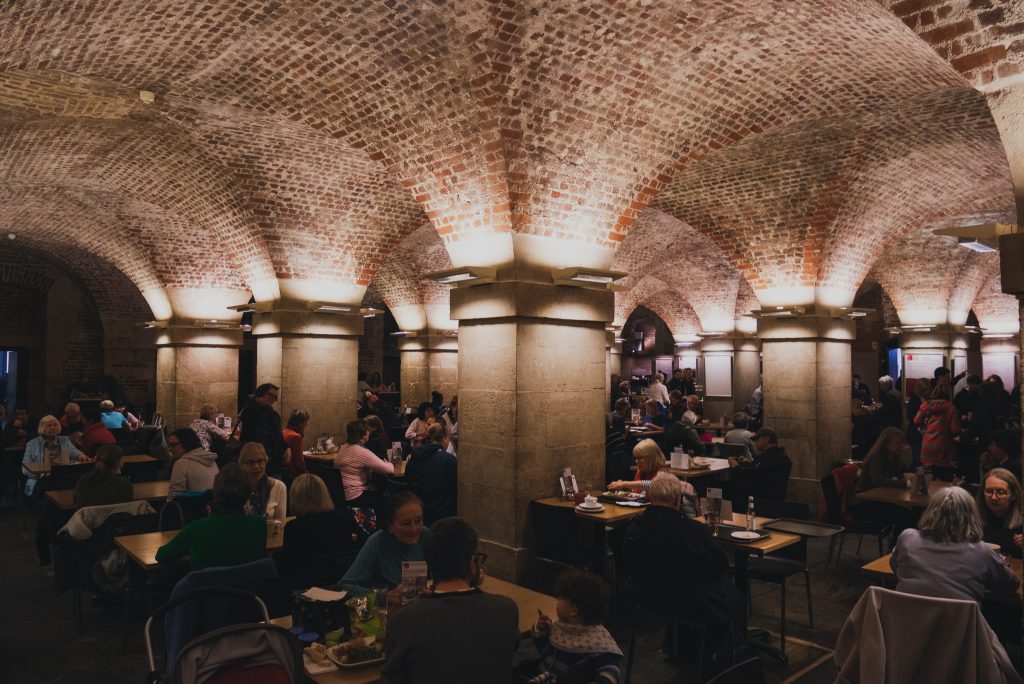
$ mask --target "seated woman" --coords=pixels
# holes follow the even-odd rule
[[[1002,560],[998,553],[982,541],[982,525],[978,508],[968,492],[952,485],[933,494],[920,520],[918,529],[908,529],[902,532],[890,559],[890,564],[897,578],[896,590],[930,597],[981,601],[987,591],[997,594],[1014,595],[1019,583],[1013,572]]]
[[[190,428],[181,428],[170,434],[167,439],[168,451],[174,460],[168,490],[168,499],[190,492],[199,492],[211,489],[218,470],[216,455],[203,447],[197,433]]]
[[[191,423],[190,427],[197,435],[203,448],[208,451],[214,451],[215,442],[226,443],[230,438],[230,430],[218,426],[215,421],[219,409],[214,405],[207,403],[202,406],[198,418]]]
[[[382,421],[377,415],[370,415],[363,419],[369,431],[370,436],[365,443],[365,447],[371,451],[382,460],[387,460],[387,449],[391,447],[391,443]]]
[[[287,491],[284,482],[268,476],[266,470],[268,459],[264,446],[256,441],[244,444],[239,454],[239,464],[247,475],[250,488],[249,498],[244,507],[245,513],[259,516],[284,522],[287,516]]]
[[[402,563],[408,561],[424,561],[425,540],[429,529],[423,525],[423,503],[414,493],[402,492],[390,499],[380,520],[381,528],[370,537],[362,548],[353,564],[341,579],[340,583],[367,589],[384,585],[393,590],[402,583]]]
[[[66,452],[69,462],[82,461],[89,461],[88,457],[75,446],[68,437],[60,435],[61,427],[59,420],[55,416],[47,415],[40,420],[38,426],[38,436],[28,441],[25,447],[22,463],[26,465],[32,463],[44,463],[47,459],[47,453],[51,454],[51,461],[54,455],[61,459]],[[23,473],[26,477],[25,496],[31,496],[37,484],[38,476],[23,467]]]
[[[389,462],[383,461],[363,445],[370,435],[364,420],[349,421],[346,427],[346,443],[334,455],[334,467],[340,470],[347,504],[351,507],[362,507],[377,508],[379,504],[377,493],[369,481],[372,473],[394,474],[394,466]]]
[[[74,503],[77,508],[122,503],[133,500],[133,487],[131,482],[120,474],[123,452],[121,448],[115,445],[105,445],[97,451],[96,462],[91,472],[78,479],[74,493]]]
[[[109,400],[102,400],[99,406],[101,413],[101,418],[104,425],[107,429],[118,429],[130,427],[129,422],[123,413],[116,411],[113,401]]]
[[[1022,529],[1024,529],[1024,514],[1021,510],[1022,487],[1014,474],[1003,468],[995,468],[987,472],[978,496],[978,507],[980,511],[983,527],[983,538],[985,542],[999,544],[1001,553],[1010,555],[1016,558],[1022,558]]]
[[[412,442],[414,447],[419,445],[426,437],[427,428],[431,419],[435,418],[434,410],[430,402],[423,402],[418,406],[417,417],[410,423],[404,437]]]
[[[171,563],[188,555],[192,571],[211,567],[240,565],[266,557],[267,522],[263,516],[245,514],[244,509],[249,500],[251,489],[250,480],[241,466],[232,463],[225,466],[218,474],[214,482],[211,516],[191,522],[169,542],[157,550],[156,559],[159,563]]]
[[[863,460],[854,490],[857,493],[878,487],[905,488],[907,484],[902,474],[911,467],[912,457],[911,449],[899,428],[887,427],[882,432]]]
[[[421,496],[424,503],[424,522],[429,526],[439,519],[457,514],[457,459],[447,451],[448,439],[445,427],[442,423],[434,423],[428,430],[426,442],[413,451],[405,471],[406,481]]]
[[[651,399],[644,402],[644,414],[641,420],[641,426],[656,429],[663,429],[666,425],[666,415],[662,413],[661,405],[658,401]]]
[[[309,569],[312,560],[319,556],[356,550],[360,535],[351,514],[346,510],[336,510],[326,486],[320,477],[307,473],[298,476],[293,482],[290,491],[291,512],[296,517],[285,525],[282,551],[275,558],[280,574],[284,577],[296,579]]]
[[[293,474],[300,475],[306,472],[306,467],[303,454],[304,448],[304,432],[309,423],[311,416],[307,411],[299,410],[293,410],[282,433],[284,440],[291,452],[291,459],[288,466]]]
[[[652,481],[659,472],[668,472],[669,468],[660,447],[651,439],[644,439],[634,447],[633,454],[637,465],[636,478],[631,481],[617,480],[608,484],[608,490],[618,490],[627,489],[637,492],[648,492]],[[689,482],[683,481],[683,494],[682,511],[687,517],[696,518],[699,510],[699,500],[695,490]]]

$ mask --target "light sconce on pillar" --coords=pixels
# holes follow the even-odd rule
[[[165,329],[169,327],[169,321],[165,320],[152,320],[136,324],[138,326],[145,329],[156,329],[158,328]]]
[[[934,230],[933,234],[956,237],[958,246],[977,252],[986,253],[998,252],[999,236],[1014,234],[1018,232],[1018,227],[1013,224],[986,223],[977,225],[956,227]]]
[[[209,319],[205,320],[194,320],[195,327],[206,329],[232,329],[239,326],[238,322],[216,319]]]
[[[423,277],[442,284],[456,286],[471,286],[495,282],[497,269],[493,267],[483,267],[467,266],[429,273]]]
[[[802,306],[795,306],[789,307],[781,306],[777,306],[772,309],[760,309],[752,311],[749,315],[755,318],[781,318],[802,315],[806,312],[806,308]]]
[[[391,336],[402,337],[402,336],[407,337],[413,337],[417,335],[417,331],[399,330],[394,332],[390,333]]]
[[[364,307],[360,309],[360,312],[364,318],[372,318],[383,313],[382,310],[371,307]]]
[[[325,313],[338,314],[351,313],[353,310],[353,306],[334,303],[313,301],[307,303],[307,309],[319,313]]]
[[[551,271],[552,281],[555,285],[581,287],[586,287],[616,291],[625,290],[621,286],[615,285],[615,281],[627,277],[628,273],[585,267],[569,267],[567,268],[558,268]]]

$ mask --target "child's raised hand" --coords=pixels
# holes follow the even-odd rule
[[[534,628],[538,634],[545,634],[551,630],[552,620],[539,609],[538,610],[538,619]]]

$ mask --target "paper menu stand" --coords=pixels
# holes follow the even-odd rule
[[[683,459],[682,461],[683,453],[678,449],[674,449],[671,454],[670,461],[671,468],[676,469],[683,469]]]
[[[417,598],[420,594],[427,587],[428,573],[426,561],[402,561],[402,573],[403,603],[406,603]]]

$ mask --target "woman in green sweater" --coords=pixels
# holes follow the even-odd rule
[[[266,557],[266,520],[263,516],[246,515],[243,511],[251,491],[247,475],[238,464],[229,464],[219,472],[214,481],[213,490],[213,504],[210,517],[194,521],[181,530],[172,540],[157,550],[156,560],[161,563],[170,563],[188,555],[192,570],[214,567],[239,565]]]

